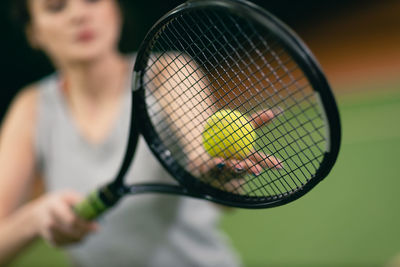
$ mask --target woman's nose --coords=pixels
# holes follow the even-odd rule
[[[69,10],[68,10],[71,22],[75,24],[80,24],[85,22],[89,20],[90,18],[90,6],[86,4],[86,0],[72,0],[71,2],[70,0]]]

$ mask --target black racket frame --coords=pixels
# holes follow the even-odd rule
[[[162,193],[188,196],[212,201],[224,205],[242,208],[267,208],[279,206],[296,200],[311,190],[329,174],[338,156],[341,140],[341,127],[337,105],[330,87],[323,73],[319,64],[309,49],[297,35],[287,26],[271,14],[252,3],[246,1],[230,0],[191,0],[177,7],[165,15],[151,28],[140,47],[134,67],[132,86],[132,105],[129,140],[123,162],[115,180],[101,189],[99,196],[107,206],[112,206],[123,196],[127,194],[152,193]],[[202,9],[211,7],[218,9],[225,8],[241,16],[253,18],[259,23],[268,27],[270,31],[281,43],[289,54],[300,67],[309,81],[314,90],[319,93],[329,127],[329,149],[325,154],[320,167],[312,178],[302,187],[294,191],[279,196],[263,197],[240,196],[211,187],[193,176],[173,158],[170,152],[163,144],[152,124],[146,106],[143,84],[143,75],[149,59],[148,47],[156,35],[167,22],[181,15],[189,10]],[[167,171],[178,181],[180,185],[155,183],[128,185],[124,185],[124,178],[131,164],[138,140],[139,132],[143,135],[151,150]]]

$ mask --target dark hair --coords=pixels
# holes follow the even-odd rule
[[[28,8],[28,0],[12,0],[11,3],[11,12],[12,18],[15,23],[22,28],[26,28],[24,27],[29,23],[31,19],[30,14]]]

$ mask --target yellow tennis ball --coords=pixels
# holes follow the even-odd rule
[[[214,157],[221,157],[227,159],[231,158],[242,159],[246,158],[253,148],[253,143],[256,137],[254,129],[252,125],[247,118],[247,117],[238,111],[225,109],[217,112],[208,118],[202,135],[204,147],[208,154]]]

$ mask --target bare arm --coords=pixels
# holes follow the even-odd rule
[[[199,67],[188,55],[169,52],[160,57],[157,55],[153,56],[158,59],[148,72],[148,80],[152,81],[147,84],[149,91],[153,92],[153,96],[163,112],[163,115],[168,122],[170,129],[174,132],[174,136],[181,141],[190,139],[190,143],[181,143],[181,147],[187,157],[187,163],[192,164],[202,156],[207,156],[202,145],[201,135],[204,128],[204,120],[214,113],[211,94],[208,88],[208,80]],[[197,167],[192,166],[194,170]]]
[[[17,97],[7,115],[0,131],[0,265],[5,264],[11,260],[23,249],[40,236],[54,245],[62,245],[78,241],[94,228],[93,224],[83,222],[76,217],[71,208],[73,204],[81,200],[80,196],[73,192],[63,192],[45,195],[34,201],[24,204],[26,201],[33,184],[33,177],[35,166],[34,137],[38,91],[33,88],[28,88]]]
[[[35,239],[34,225],[30,222],[33,217],[31,206],[27,206],[17,212],[14,212],[23,202],[33,181],[34,160],[33,139],[33,134],[37,93],[33,88],[29,88],[19,95],[12,105],[5,119],[0,132],[0,263],[4,261]]]

